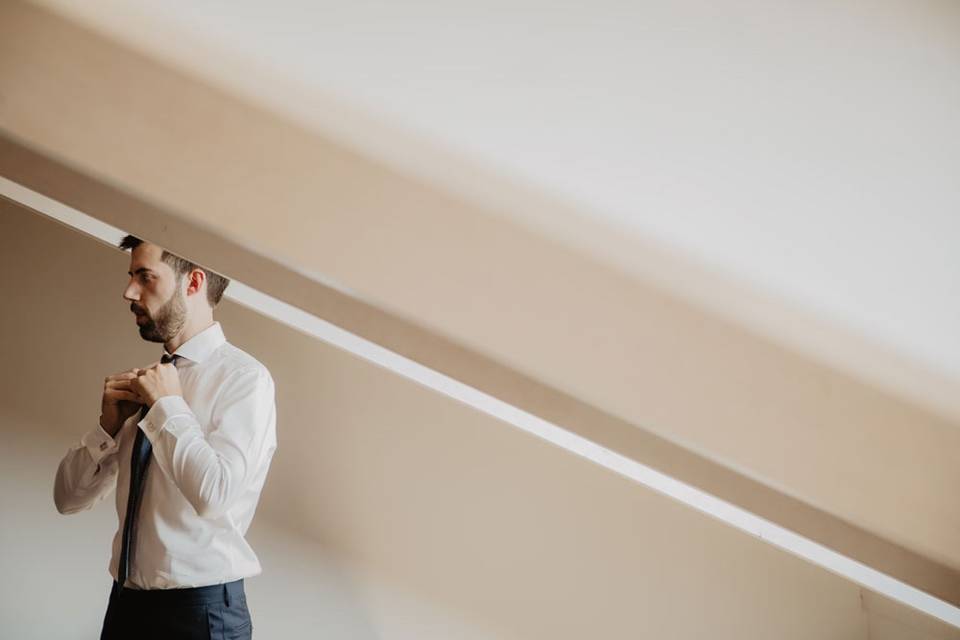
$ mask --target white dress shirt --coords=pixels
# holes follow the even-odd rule
[[[152,446],[152,457],[145,476],[141,502],[136,520],[127,588],[163,589],[212,585],[261,574],[260,562],[244,536],[252,520],[277,442],[274,380],[265,365],[226,340],[218,321],[183,343],[173,355],[183,356],[175,361],[183,394],[160,397],[141,419],[141,411],[128,418],[113,439],[98,424],[68,450],[57,471],[53,495],[58,512],[70,514],[91,508],[116,488],[116,506],[119,522],[113,541],[109,572],[116,581],[129,490],[131,454],[137,428],[143,429]]]

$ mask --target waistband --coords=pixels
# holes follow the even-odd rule
[[[169,605],[188,604],[202,604],[224,602],[229,606],[231,601],[245,599],[244,584],[243,578],[234,581],[220,584],[204,586],[166,589],[138,589],[124,588],[114,579],[111,594],[126,601]]]

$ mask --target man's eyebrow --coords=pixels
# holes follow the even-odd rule
[[[135,273],[139,274],[140,272],[156,273],[150,269],[146,267],[141,267],[137,269]],[[128,270],[128,275],[134,275],[134,273],[129,271]]]

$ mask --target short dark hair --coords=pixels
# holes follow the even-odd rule
[[[207,298],[211,308],[215,307],[220,301],[226,288],[230,282],[228,278],[185,259],[164,249],[162,253],[161,260],[170,266],[178,279],[192,270],[199,269],[205,273],[207,284]],[[133,235],[126,235],[117,246],[124,250],[128,249],[132,250],[141,244],[143,240]]]

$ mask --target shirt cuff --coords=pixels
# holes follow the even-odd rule
[[[162,430],[170,419],[182,415],[193,416],[192,411],[182,396],[176,395],[171,395],[158,398],[138,423],[150,439]]]
[[[81,444],[86,447],[90,454],[96,464],[100,464],[100,461],[107,456],[116,453],[119,449],[119,443],[106,432],[101,426],[98,425],[86,433],[81,439]]]

